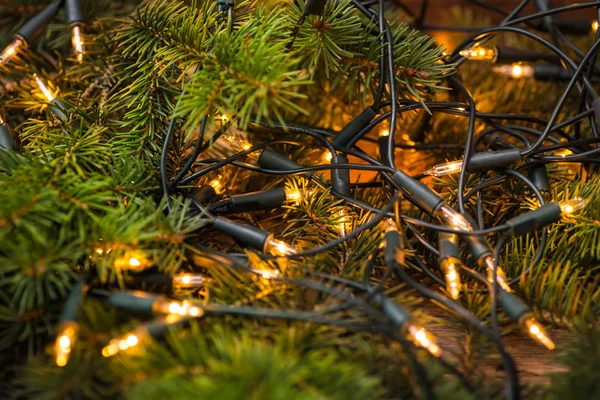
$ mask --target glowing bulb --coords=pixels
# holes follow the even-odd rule
[[[592,24],[592,29],[595,33],[598,29],[598,21],[594,21]]]
[[[439,177],[457,173],[459,173],[462,169],[463,160],[459,160],[455,161],[437,165],[424,172],[425,175]]]
[[[205,276],[198,274],[181,274],[173,276],[172,280],[172,284],[174,288],[198,288],[203,286],[205,282]]]
[[[390,131],[388,129],[384,129],[379,132],[379,137],[386,137],[390,135]]]
[[[25,42],[20,39],[15,39],[11,44],[4,49],[0,55],[0,64],[4,64],[17,53],[20,48],[26,46]]]
[[[74,53],[76,58],[79,63],[82,63],[84,54],[84,48],[82,36],[82,27],[79,25],[73,25],[72,28],[72,44]]]
[[[460,293],[462,286],[460,277],[459,272],[460,267],[462,263],[459,259],[449,258],[443,261],[440,266],[445,275],[446,285],[446,289],[452,299],[459,299]]]
[[[509,285],[505,274],[503,270],[498,266],[496,270],[497,280],[499,286],[507,292],[513,292]],[[484,264],[488,271],[488,278],[489,282],[493,282],[494,257],[488,256],[484,260]]]
[[[559,156],[563,158],[565,158],[568,156],[573,154],[574,153],[570,150],[568,149],[565,149],[555,152],[555,155]]]
[[[323,159],[326,163],[330,163],[331,162],[333,158],[333,154],[329,151],[326,151],[323,155]]]
[[[48,88],[42,80],[36,75],[38,74],[34,74],[33,76],[37,84],[37,85],[42,92],[46,98],[48,102],[52,102],[56,97]]]
[[[581,210],[586,207],[589,202],[588,198],[575,197],[575,198],[559,203],[560,208],[563,215],[571,214],[577,211]]]
[[[412,323],[409,323],[407,327],[407,335],[414,344],[427,350],[436,357],[439,357],[441,353],[441,348],[437,345],[433,336],[427,331],[423,328]]]
[[[56,363],[59,367],[63,367],[67,364],[72,348],[75,338],[76,332],[78,328],[78,324],[74,322],[68,322],[60,325],[59,329],[59,334],[56,339],[55,346]]]
[[[271,279],[278,278],[279,276],[279,271],[275,270],[257,269],[251,269],[250,271],[259,275],[263,278],[266,279]]]
[[[313,192],[309,190],[293,189],[285,189],[285,192],[286,200],[288,203],[297,204],[312,193]]]
[[[460,56],[465,57],[470,60],[477,61],[495,61],[497,57],[495,49],[474,47],[473,48],[462,50],[459,53]]]
[[[122,256],[116,259],[114,264],[116,268],[127,270],[131,270],[135,271],[144,269],[151,266],[151,262],[140,252],[127,252]]]
[[[164,298],[159,298],[153,303],[152,310],[156,313],[175,315],[184,317],[189,316],[195,317],[199,316],[203,314],[203,310],[190,301],[180,301],[172,300]]]
[[[223,188],[223,184],[220,178],[222,177],[220,175],[219,178],[216,178],[210,181],[209,184],[214,190],[216,194],[220,194],[222,192]]]
[[[472,227],[468,220],[462,215],[450,207],[446,205],[442,205],[438,211],[448,224],[454,229],[466,231],[471,231]]]
[[[523,318],[521,323],[527,331],[529,335],[537,341],[544,345],[547,349],[552,350],[555,348],[555,345],[551,339],[547,335],[544,329],[532,316],[528,315]]]
[[[384,232],[394,231],[398,231],[398,229],[396,225],[396,222],[391,218],[389,218],[384,221]]]
[[[349,231],[351,231],[352,227],[352,221],[350,217],[345,210],[342,210],[338,212],[339,217],[338,222],[338,224],[340,236],[346,236]]]
[[[512,65],[504,65],[494,66],[493,69],[494,72],[515,78],[529,77],[533,77],[535,71],[533,67],[529,65],[514,64]]]
[[[228,116],[225,114],[221,114],[220,119],[221,121],[226,122],[229,120]]]
[[[269,238],[265,245],[265,252],[269,252],[275,255],[286,256],[295,254],[298,252],[294,248],[282,241],[270,238]]]
[[[253,147],[252,144],[243,139],[237,137],[231,134],[225,134],[221,136],[221,137],[228,142],[230,146],[234,151],[239,152],[246,151]],[[258,160],[260,153],[259,151],[246,155],[253,160]]]

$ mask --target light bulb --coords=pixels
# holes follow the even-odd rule
[[[444,273],[446,284],[446,289],[452,299],[458,299],[460,295],[461,287],[462,289],[461,279],[459,273],[460,267],[462,266],[462,262],[460,260],[452,258],[447,258],[439,265]]]
[[[78,324],[74,322],[65,322],[60,325],[59,329],[59,333],[56,339],[55,344],[55,348],[56,364],[60,367],[64,367],[67,363],[72,350],[72,347],[74,343],[77,330],[78,330]]]
[[[383,129],[379,131],[379,137],[387,137],[391,134],[390,133],[389,129]]]
[[[116,339],[112,339],[107,346],[102,349],[102,355],[107,358],[116,355],[118,352],[127,350],[135,347],[140,344],[140,341],[144,339],[147,335],[146,330],[139,329],[120,338]]]
[[[348,214],[345,210],[342,210],[338,212],[339,217],[338,222],[338,227],[340,235],[341,236],[346,236],[348,232],[352,230],[352,220]]]
[[[204,310],[200,307],[191,302],[186,300],[182,301],[173,300],[161,297],[156,300],[153,304],[153,311],[157,313],[177,315],[184,317],[199,317],[204,314]]]
[[[439,357],[441,353],[441,348],[437,345],[433,336],[427,331],[424,328],[412,323],[408,323],[407,330],[407,335],[414,344],[427,350],[436,357]]]
[[[322,160],[323,158],[324,162],[329,163],[331,162],[333,158],[333,154],[329,151],[326,151],[323,155]]]
[[[309,196],[312,192],[311,190],[295,189],[289,189],[287,188],[284,190],[286,198],[286,202],[294,204],[297,204],[302,200]]]
[[[230,146],[234,151],[239,152],[246,151],[253,147],[251,143],[243,139],[239,138],[232,134],[225,134],[221,136],[221,137],[228,142]],[[258,160],[260,153],[259,151],[248,154],[247,156],[255,161]]]
[[[48,102],[52,102],[56,97],[49,89],[43,81],[36,75],[38,74],[34,74],[33,76],[35,80],[38,87],[44,95],[46,98]]]
[[[511,65],[502,65],[494,66],[493,69],[494,72],[515,78],[529,77],[533,77],[535,72],[533,67],[529,65],[517,64]]]
[[[459,173],[462,169],[463,160],[459,160],[458,161],[454,161],[442,164],[439,164],[429,169],[424,172],[425,175],[439,177],[457,173]]]
[[[152,264],[145,256],[142,252],[135,251],[137,252],[127,252],[122,256],[117,258],[114,263],[115,267],[124,270],[128,270],[135,271],[142,270],[152,265]]]
[[[271,253],[275,255],[284,256],[292,255],[298,253],[295,249],[284,242],[280,240],[272,239],[274,238],[268,238],[265,247],[265,252]]]
[[[82,63],[84,54],[84,48],[82,34],[82,29],[81,25],[72,25],[72,44],[74,53],[76,58],[79,63]]]
[[[222,178],[219,174],[219,177],[214,179],[209,182],[209,184],[214,190],[217,195],[221,193],[223,189],[223,184],[221,178]]]
[[[450,207],[446,205],[442,205],[438,211],[441,215],[444,220],[454,229],[466,231],[471,231],[472,227],[468,220],[462,215]]]
[[[478,47],[473,47],[468,49],[462,50],[459,53],[460,56],[465,57],[470,60],[479,61],[494,61],[497,57],[495,49]]]
[[[0,64],[4,64],[9,60],[18,52],[21,47],[25,47],[26,43],[22,40],[17,38],[9,45],[4,49],[0,55]]]
[[[509,285],[505,273],[499,266],[495,269],[497,270],[496,276],[497,274],[497,281],[500,287],[507,292],[513,292]],[[488,255],[484,260],[484,264],[488,271],[488,280],[493,283],[494,258]]]
[[[526,315],[521,321],[521,325],[526,329],[528,334],[534,339],[544,345],[547,349],[552,350],[555,348],[555,344],[547,335],[542,325],[537,322],[534,317],[530,315]]]
[[[273,279],[278,278],[280,273],[276,270],[258,269],[251,269],[250,271],[261,276],[262,278],[267,279]]]
[[[172,280],[172,284],[174,288],[182,289],[185,288],[199,288],[203,286],[205,282],[205,278],[203,275],[199,274],[183,273],[185,274],[180,274],[173,276]]]
[[[565,201],[559,203],[560,208],[563,215],[568,215],[580,210],[586,207],[589,202],[589,199],[580,197],[576,197],[569,200]]]
[[[595,33],[598,29],[598,21],[594,21],[592,24],[592,29]]]
[[[388,219],[384,220],[384,232],[394,231],[398,231],[398,229],[396,225],[396,222],[391,218],[386,218]]]

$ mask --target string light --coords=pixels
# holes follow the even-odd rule
[[[305,199],[312,194],[311,190],[285,188],[285,192],[286,202],[294,204],[297,204],[304,199]]]
[[[263,278],[268,280],[270,279],[274,279],[279,278],[280,274],[280,272],[276,270],[268,269],[251,269],[250,271],[261,276]]]
[[[122,256],[117,258],[114,263],[115,267],[119,269],[126,270],[137,271],[142,270],[152,265],[142,252],[136,251],[131,252],[127,252]]]
[[[450,295],[451,298],[455,300],[459,298],[462,286],[459,271],[462,266],[462,262],[460,260],[453,258],[449,258],[444,260],[439,264],[441,268],[444,273],[446,284],[446,290]]]
[[[417,325],[413,323],[408,323],[406,326],[406,333],[409,338],[414,344],[427,350],[436,357],[439,357],[441,354],[441,349],[437,344],[433,336],[424,328]]]
[[[119,338],[112,339],[107,346],[102,349],[102,355],[107,358],[115,355],[120,352],[129,351],[136,348],[141,344],[150,338],[163,334],[171,326],[187,318],[177,314],[169,314],[163,319],[151,322],[138,328],[131,332],[124,335]]]
[[[530,315],[526,315],[522,320],[521,324],[526,330],[529,335],[534,339],[543,345],[548,349],[551,350],[555,349],[555,345],[553,341],[548,337],[542,325],[541,325]]]
[[[473,47],[468,49],[462,50],[459,53],[460,56],[465,57],[469,60],[478,61],[493,61],[497,58],[497,54],[495,50],[496,49],[488,48],[477,47]]]
[[[286,243],[280,240],[277,240],[272,238],[268,238],[265,244],[264,252],[268,252],[280,256],[286,256],[295,254],[298,252],[294,248],[290,246]]]
[[[471,231],[472,227],[469,221],[462,215],[450,207],[444,204],[439,209],[439,213],[442,218],[454,229],[466,231]]]
[[[225,134],[221,136],[225,141],[227,141],[230,146],[233,150],[237,152],[241,152],[246,151],[253,147],[251,143],[232,134]],[[260,151],[256,151],[247,155],[251,159],[257,161],[260,155]]]
[[[424,175],[440,177],[452,174],[459,173],[462,169],[463,160],[458,160],[458,161],[454,161],[442,164],[439,164],[425,171]]]
[[[153,312],[158,313],[176,315],[190,317],[198,317],[202,316],[204,312],[202,308],[187,300],[181,301],[173,300],[161,297],[156,299],[153,304]]]
[[[222,177],[219,175],[220,176],[210,181],[209,184],[214,190],[217,195],[221,193],[223,190],[224,186],[222,182]]]
[[[45,97],[49,103],[56,99],[56,98],[55,94],[50,91],[50,90],[37,74],[34,74],[33,76],[36,83],[38,87]]]
[[[4,49],[0,55],[0,64],[4,64],[10,60],[19,50],[26,47],[26,42],[18,38],[16,38],[13,42]]]
[[[340,235],[341,236],[346,236],[349,231],[351,231],[352,227],[352,221],[350,217],[346,211],[342,210],[338,212],[338,214],[339,218],[337,224],[338,222],[338,227]]]
[[[172,284],[174,288],[181,289],[185,289],[198,288],[202,287],[205,283],[205,278],[203,275],[199,274],[183,273],[185,274],[179,274],[172,277]]]
[[[535,72],[533,67],[529,65],[521,64],[514,64],[512,65],[498,65],[493,67],[493,71],[500,74],[515,78],[533,77]]]
[[[498,266],[496,269],[496,274],[498,285],[507,292],[511,292],[512,290],[508,284],[507,278],[503,270]],[[493,257],[489,256],[486,256],[483,261],[484,266],[488,269],[488,278],[489,282],[493,282],[493,273],[495,261]]]
[[[592,25],[592,29],[595,33],[598,29],[598,21],[593,21]]]
[[[569,200],[565,201],[559,203],[559,206],[563,215],[568,215],[576,212],[586,207],[589,202],[587,198],[576,197]]]
[[[64,367],[67,363],[70,356],[75,339],[76,333],[80,325],[72,321],[62,323],[59,327],[59,333],[56,339],[55,344],[55,350],[56,364],[60,367]]]
[[[74,53],[76,58],[79,63],[83,63],[84,49],[82,34],[82,29],[81,25],[75,25],[71,27],[72,33],[72,44]]]

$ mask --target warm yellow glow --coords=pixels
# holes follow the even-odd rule
[[[82,63],[84,54],[84,48],[82,34],[82,29],[80,25],[74,25],[72,28],[72,44],[74,53],[76,58],[79,63]]]
[[[56,339],[55,343],[55,347],[56,363],[59,367],[63,367],[67,364],[72,348],[75,338],[76,332],[78,328],[78,324],[74,322],[68,322],[60,325],[59,329],[59,333]]]
[[[139,329],[135,331],[127,334],[120,338],[116,339],[112,339],[107,346],[102,349],[102,355],[105,357],[110,357],[115,355],[121,351],[126,351],[139,345],[143,338],[147,336],[147,331],[144,329]]]
[[[576,197],[569,200],[559,203],[560,208],[563,215],[571,214],[577,211],[581,210],[586,207],[589,202],[587,198]]]
[[[115,267],[120,269],[129,270],[135,271],[144,269],[152,265],[142,252],[137,251],[133,252],[126,252],[123,256],[119,257],[115,260]]]
[[[338,224],[340,236],[346,236],[348,232],[352,231],[352,220],[351,218],[345,210],[342,210],[338,212],[339,217],[338,222]]]
[[[389,219],[384,220],[384,232],[394,231],[398,231],[398,229],[396,225],[396,222],[391,218],[387,218]]]
[[[253,147],[252,144],[245,140],[237,137],[232,134],[225,134],[221,136],[225,141],[227,141],[232,149],[237,152],[240,152],[248,150]],[[254,160],[258,160],[259,154],[260,156],[260,151],[256,151],[247,155],[248,157]]]
[[[269,238],[265,245],[265,252],[269,252],[275,255],[284,256],[292,255],[298,253],[295,249],[284,242],[280,240]]]
[[[555,348],[555,344],[547,335],[544,329],[534,318],[530,316],[526,316],[522,323],[530,336],[540,343],[544,345],[547,349],[552,350]]]
[[[175,315],[184,317],[189,316],[195,317],[199,316],[203,314],[203,310],[190,301],[186,300],[182,301],[170,300],[164,298],[160,298],[155,301],[153,305],[153,311],[156,313]]]
[[[19,49],[25,45],[23,41],[19,39],[15,39],[11,44],[4,49],[0,55],[0,64],[5,64],[11,57],[17,53]]]
[[[125,341],[129,347],[132,347],[138,344],[139,340],[134,334],[132,334],[128,336]]]
[[[473,48],[462,50],[459,52],[460,56],[465,57],[470,60],[479,61],[494,61],[496,58],[496,52],[494,49],[473,47]]]
[[[461,279],[459,273],[459,269],[462,264],[460,260],[450,258],[445,260],[441,263],[441,267],[444,272],[445,276],[446,285],[446,289],[452,299],[458,299],[460,295],[461,287],[462,289]]]
[[[181,274],[173,276],[172,280],[172,284],[174,288],[198,288],[203,286],[205,282],[204,276],[200,274]]]
[[[519,64],[515,64],[511,65],[504,65],[494,66],[493,69],[494,72],[515,78],[529,77],[533,77],[535,72],[533,67],[529,65]]]
[[[463,162],[462,160],[455,161],[437,165],[424,172],[425,175],[439,177],[448,175],[458,173],[462,170],[462,166]]]
[[[304,199],[312,193],[313,192],[309,190],[295,189],[285,189],[286,202],[294,204],[298,204],[300,201]]]
[[[333,154],[329,151],[326,151],[323,155],[323,159],[326,163],[330,163],[331,162],[333,158]]]
[[[508,280],[507,279],[504,271],[498,266],[496,270],[497,272],[496,274],[498,285],[507,292],[512,292],[512,290],[508,284]],[[488,281],[493,283],[494,258],[489,256],[484,259],[484,264],[487,269],[488,273]]]
[[[222,192],[223,188],[223,185],[220,175],[219,178],[216,178],[210,181],[209,185],[214,189],[216,194],[220,194]]]
[[[427,349],[430,353],[436,357],[439,357],[441,353],[441,348],[437,345],[433,336],[427,331],[423,328],[414,324],[409,323],[407,327],[407,335],[414,344],[420,347]]]
[[[560,156],[563,158],[567,157],[568,156],[573,154],[573,152],[571,150],[567,149],[563,149],[554,153],[556,156]]]
[[[462,215],[450,207],[446,205],[442,205],[439,210],[439,212],[444,219],[448,224],[448,225],[454,229],[466,231],[471,231],[472,227],[468,220]]]
[[[263,278],[266,279],[271,279],[278,278],[280,273],[276,270],[258,269],[251,269],[250,271],[259,275]]]
[[[46,98],[48,102],[52,102],[56,97],[39,77],[36,73],[33,76],[35,80],[38,87],[44,95]]]
[[[592,24],[592,29],[595,33],[598,29],[598,21],[594,21]]]
[[[390,135],[390,131],[388,129],[384,129],[380,131],[379,134],[380,137],[386,137]]]

